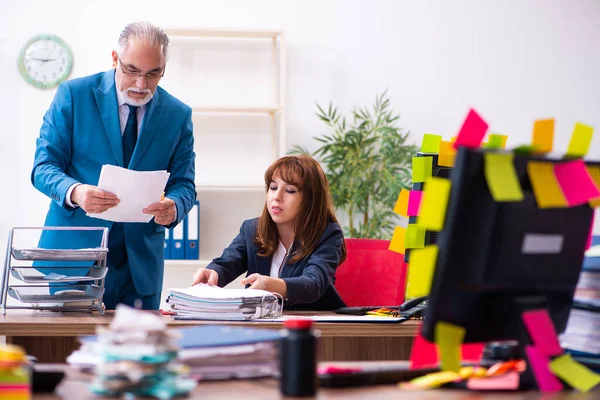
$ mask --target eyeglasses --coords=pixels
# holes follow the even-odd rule
[[[153,80],[158,79],[164,76],[165,68],[164,66],[161,70],[154,70],[149,72],[145,74],[141,74],[130,66],[126,65],[122,62],[120,58],[118,58],[123,73],[135,79],[142,77],[144,77],[148,80]]]

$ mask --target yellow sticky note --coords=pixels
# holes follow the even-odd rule
[[[597,187],[600,188],[600,167],[594,166],[587,166],[587,169],[592,179]],[[590,206],[593,207],[600,207],[600,198],[596,199],[594,199],[589,202]]]
[[[408,270],[406,296],[409,298],[414,298],[429,295],[437,261],[438,247],[437,245],[431,245],[420,249],[410,250],[410,264]]]
[[[418,224],[408,224],[405,235],[405,248],[408,249],[424,248],[426,230]],[[412,258],[412,251],[411,256]]]
[[[461,360],[461,346],[463,342],[466,331],[465,328],[452,324],[444,322],[437,322],[435,328],[434,333],[435,341],[438,347],[442,370],[459,371]]]
[[[554,129],[555,123],[554,119],[535,120],[532,137],[532,145],[536,147],[536,151],[546,153],[552,151],[553,147]]]
[[[533,190],[539,208],[558,208],[567,207],[568,203],[564,195],[554,172],[554,164],[546,162],[540,162],[530,161],[527,165],[527,171]]]
[[[572,359],[570,354],[565,354],[549,362],[549,369],[557,376],[574,388],[585,393],[600,383],[600,375],[594,372],[578,362]]]
[[[456,151],[453,146],[452,142],[441,141],[439,146],[438,165],[440,166],[453,167],[456,155]]]
[[[405,217],[408,217],[408,205],[410,193],[410,191],[405,189],[402,189],[400,193],[396,203],[394,207],[394,212]]]
[[[485,147],[489,148],[498,149],[504,149],[506,145],[506,142],[508,137],[507,135],[495,134],[490,134],[488,140],[487,144]]]
[[[510,153],[484,153],[484,159],[485,177],[492,196],[496,202],[502,202],[519,201],[523,200],[523,195],[513,162],[514,155]]]
[[[422,195],[421,205],[419,209],[418,224],[427,230],[434,231],[441,231],[444,225],[446,211],[452,182],[448,179],[436,177],[432,177],[425,185],[425,189]]]
[[[425,153],[429,153],[438,154],[441,140],[442,140],[442,136],[438,135],[430,134],[424,134],[421,148],[421,152]]]
[[[582,157],[586,155],[589,149],[593,134],[593,127],[585,125],[580,123],[576,123],[569,145],[566,155],[570,157]]]
[[[432,156],[426,156],[424,157],[413,157],[412,162],[412,179],[413,183],[425,182],[431,178],[432,174]]]
[[[406,229],[400,226],[396,226],[394,231],[393,236],[388,249],[401,254],[405,254],[405,237]]]

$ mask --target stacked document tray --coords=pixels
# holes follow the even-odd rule
[[[71,228],[57,227],[15,227],[10,230],[1,287],[1,303],[3,316],[8,308],[66,311],[98,311],[100,315],[104,313],[103,299],[105,278],[107,273],[108,235],[108,228],[97,227],[75,227]],[[35,234],[36,229],[40,234],[44,231],[68,231],[72,234],[84,234],[76,231],[96,231],[100,238],[98,247],[81,249],[68,249],[20,248],[15,246],[15,238],[19,235]],[[56,268],[63,273],[53,272]],[[65,270],[74,273],[64,273]]]

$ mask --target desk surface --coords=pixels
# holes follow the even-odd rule
[[[113,318],[114,312],[108,310],[105,315],[73,312],[63,312],[20,310],[7,310],[6,315],[0,317],[0,335],[11,336],[72,336],[94,334],[97,326],[109,324]],[[342,323],[318,322],[314,326],[321,331],[322,336],[349,337],[414,337],[419,323],[411,320],[400,323]],[[261,328],[281,329],[283,322],[251,322],[247,321],[241,322],[219,321],[177,321],[168,316],[161,316],[167,320],[168,327],[177,327],[206,324],[240,325]],[[334,314],[329,312],[295,312],[288,315],[323,315]]]

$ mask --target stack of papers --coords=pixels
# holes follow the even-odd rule
[[[282,305],[277,295],[267,291],[254,289],[226,289],[206,284],[199,284],[191,287],[179,289],[175,288],[169,289],[170,293],[166,301],[170,306],[170,310],[176,313],[172,318],[177,319],[222,320],[230,321],[281,317]]]
[[[187,365],[190,369],[192,376],[199,380],[216,380],[237,378],[241,379],[276,376],[279,370],[278,365],[278,348],[277,344],[280,338],[280,334],[278,330],[259,329],[210,325],[181,329],[182,337],[180,343],[179,361]]]
[[[162,398],[170,398],[187,394],[195,388],[197,382],[185,374],[185,369],[173,362],[177,357],[179,348],[179,335],[174,331],[168,331],[164,319],[156,315],[131,308],[120,304],[116,310],[115,317],[109,328],[98,326],[97,337],[92,350],[96,355],[95,376],[90,388],[93,393],[103,396],[119,396],[125,394],[137,396],[148,396]]]

